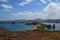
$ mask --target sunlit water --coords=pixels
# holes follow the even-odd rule
[[[54,24],[55,24],[55,30],[52,28],[51,27],[51,31],[60,31],[60,23],[46,23],[43,22],[43,24],[50,25],[53,27]]]
[[[20,31],[29,30],[33,30],[33,25],[26,25],[22,23],[18,24],[0,24],[0,26],[1,26],[6,29],[12,31]],[[50,29],[53,31],[60,31],[60,23],[43,23],[43,24],[47,24],[48,26],[48,24],[52,26],[54,25],[52,24],[55,24],[55,30],[52,28]]]

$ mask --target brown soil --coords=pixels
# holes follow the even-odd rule
[[[44,31],[46,32],[42,31],[22,31],[14,32],[10,32],[5,29],[3,30],[4,29],[0,29],[1,33],[0,31],[0,40],[60,40],[60,32],[52,32]]]

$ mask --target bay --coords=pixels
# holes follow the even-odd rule
[[[1,26],[6,29],[12,31],[21,31],[28,30],[32,30],[33,28],[33,26],[31,25],[19,24],[0,24],[0,26]]]
[[[12,31],[22,31],[29,30],[33,30],[33,25],[26,25],[23,23],[19,23],[21,24],[0,24],[0,26],[1,26],[6,29]],[[44,24],[53,26],[55,24],[55,30],[54,30],[52,27],[50,31],[55,31],[60,31],[60,23],[46,23],[42,22]]]

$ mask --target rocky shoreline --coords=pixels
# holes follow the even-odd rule
[[[5,29],[4,28],[0,28],[0,40],[60,40],[60,32],[56,31],[55,32],[45,31],[33,31],[35,30],[31,31],[33,30],[29,31],[21,31],[11,32]],[[2,32],[3,29],[5,30],[3,31]]]

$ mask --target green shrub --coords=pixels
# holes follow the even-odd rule
[[[37,28],[38,30],[42,30],[44,28],[42,26],[38,26]]]

